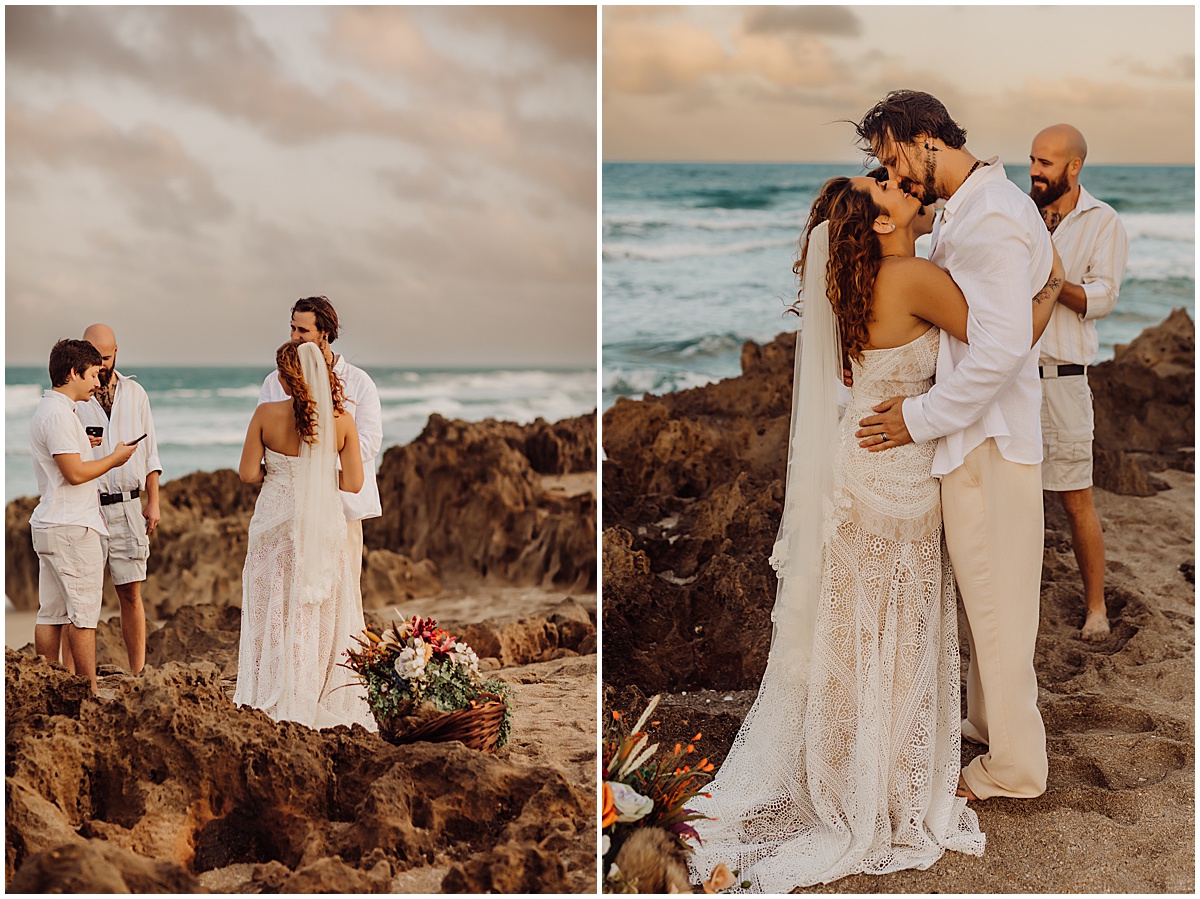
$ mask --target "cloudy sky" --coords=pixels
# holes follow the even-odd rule
[[[1082,129],[1089,143],[1089,163],[1194,163],[1194,8],[1190,6],[850,6],[788,7],[605,7],[603,11],[603,158],[611,160],[858,162],[852,127],[837,120],[856,119],[893,88],[913,88],[935,94],[968,132],[968,147],[976,153],[1018,163],[1027,159],[1031,136],[1046,125],[1067,120]]]
[[[290,304],[299,296],[326,294],[339,310],[344,335],[336,346],[361,365],[594,365],[596,332],[596,17],[594,8],[46,7],[6,7],[6,363],[43,365],[53,342],[99,320],[114,325],[125,364],[261,364],[286,337]]]

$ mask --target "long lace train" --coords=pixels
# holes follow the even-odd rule
[[[927,869],[948,849],[979,855],[985,846],[975,813],[955,793],[960,763],[960,678],[954,586],[942,536],[939,485],[930,475],[934,444],[918,444],[871,455],[856,445],[857,422],[882,398],[928,391],[936,360],[938,333],[934,329],[902,348],[868,351],[854,367],[854,392],[842,424],[832,498],[826,500],[820,593],[811,651],[805,670],[797,671],[787,643],[796,633],[781,621],[758,696],[708,792],[691,806],[716,820],[696,823],[702,842],[689,857],[693,880],[700,882],[720,861],[737,871],[753,892],[781,892],[862,872],[881,874],[905,868]]]

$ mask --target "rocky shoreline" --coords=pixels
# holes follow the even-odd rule
[[[1114,632],[1103,644],[1078,640],[1084,607],[1068,524],[1057,499],[1047,495],[1041,624],[1035,658],[1050,755],[1050,789],[1036,800],[990,800],[977,806],[989,844],[982,860],[949,853],[929,871],[845,878],[814,892],[1191,892],[1194,888],[1194,558],[1194,324],[1181,309],[1089,372],[1096,403],[1096,503],[1107,537],[1106,595]],[[604,416],[603,592],[605,708],[637,715],[650,694],[663,693],[653,738],[668,746],[702,732],[701,751],[719,765],[756,695],[768,648],[775,578],[767,562],[781,514],[794,336],[782,335],[766,345],[745,344],[740,377],[688,391],[616,403]],[[977,751],[964,743],[964,765]]]
[[[473,423],[449,420],[433,414],[422,434],[409,444],[386,450],[377,475],[385,516],[364,521],[363,601],[367,609],[439,593],[444,585],[481,582],[589,592],[596,591],[595,416],[581,416],[551,424],[540,420],[525,426],[491,420]],[[166,482],[159,493],[163,517],[153,538],[145,589],[148,616],[157,617],[198,602],[240,606],[247,529],[259,488],[242,484],[233,470],[195,473]],[[16,609],[37,609],[37,562],[30,540],[28,520],[38,498],[25,496],[6,505],[5,593]],[[106,606],[116,606],[115,593],[106,579]]]
[[[145,591],[150,618],[146,671],[128,676],[118,618],[102,621],[97,631],[100,697],[91,697],[86,682],[35,656],[30,646],[6,650],[6,887],[12,892],[594,892],[596,722],[595,421],[587,416],[554,424],[464,423],[433,417],[418,440],[385,453],[379,476],[386,516],[365,528],[364,601],[368,625],[414,614],[430,615],[477,648],[484,669],[513,688],[513,741],[492,757],[455,743],[394,746],[359,727],[315,731],[232,705],[240,627],[241,567],[256,490],[240,484],[234,472],[199,473],[167,483]],[[6,590],[18,609],[36,608],[36,557],[27,551],[30,499],[11,502],[6,511]]]

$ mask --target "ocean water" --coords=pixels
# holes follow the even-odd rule
[[[409,442],[420,433],[431,413],[475,422],[490,418],[528,424],[539,417],[552,421],[593,412],[596,407],[596,372],[591,369],[560,370],[528,369],[432,370],[364,367],[378,386],[382,409],[385,448]],[[122,373],[134,376],[149,394],[166,481],[192,472],[237,467],[246,430],[267,371],[264,367],[139,367],[119,363]],[[29,420],[43,392],[50,384],[46,368],[6,367],[5,501],[37,493],[29,445]]]
[[[603,328],[603,409],[619,397],[671,392],[739,374],[741,346],[745,340],[764,341],[797,328],[799,319],[782,311],[795,299],[796,281],[791,268],[798,254],[797,240],[817,191],[829,177],[859,173],[854,165],[776,164],[605,163],[603,167],[603,255],[602,278]],[[1091,193],[1118,210],[1130,238],[1130,254],[1118,302],[1112,315],[1098,322],[1101,361],[1112,357],[1114,344],[1125,343],[1181,306],[1195,318],[1195,242],[1194,171],[1191,167],[1112,166],[1087,165],[1082,182]],[[1027,164],[1006,164],[1007,175],[1025,192],[1029,187]],[[917,243],[927,253],[928,237]]]

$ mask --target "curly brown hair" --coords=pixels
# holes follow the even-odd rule
[[[878,216],[886,214],[875,202],[869,192],[857,189],[849,178],[837,177],[826,182],[812,206],[802,239],[800,257],[792,269],[802,280],[810,234],[821,222],[828,221],[830,253],[826,274],[828,297],[839,322],[843,354],[861,361],[862,350],[869,342],[867,323],[871,320],[873,290],[882,257],[881,246],[872,226]],[[798,303],[788,308],[799,314]]]
[[[299,357],[299,347],[302,342],[297,340],[287,342],[278,348],[276,355],[277,368],[283,380],[283,385],[292,398],[296,429],[302,440],[311,444],[316,440],[316,403],[310,393],[304,377]],[[343,413],[345,397],[342,381],[331,366],[328,371],[334,413]]]

